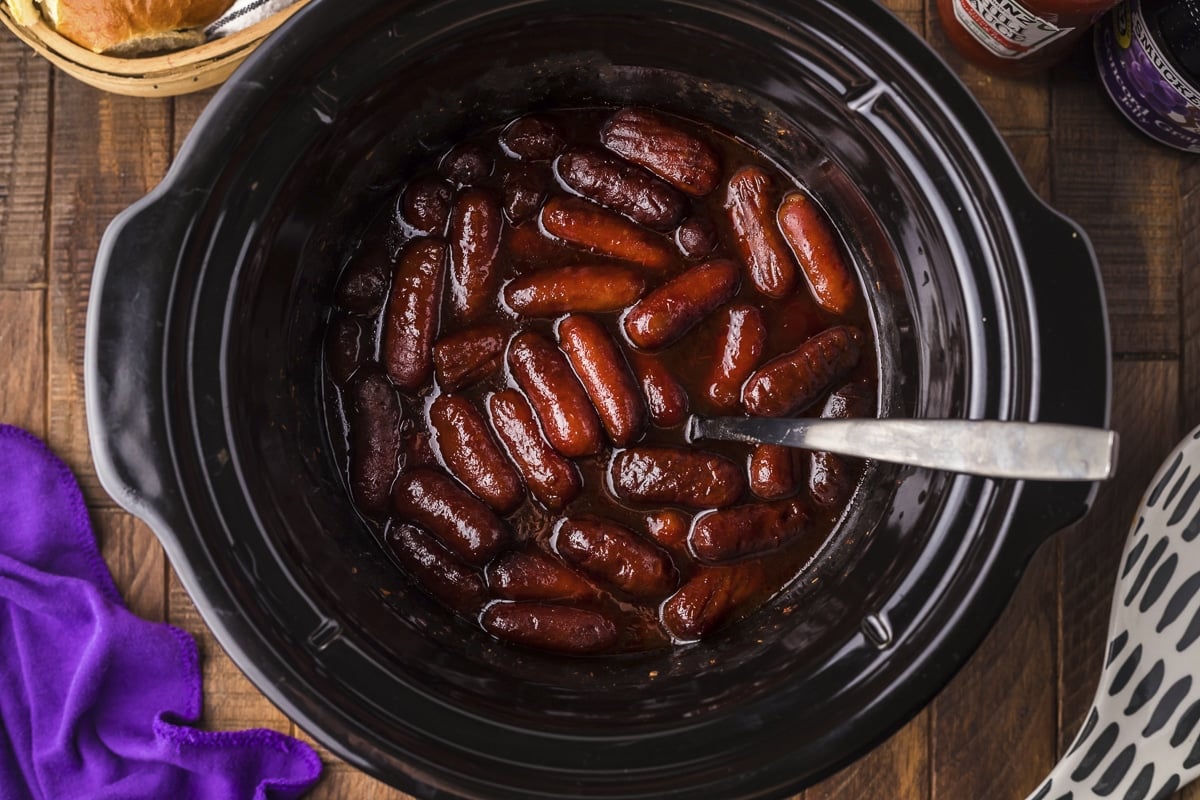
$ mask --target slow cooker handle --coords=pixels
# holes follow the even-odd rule
[[[1034,358],[1038,367],[1039,399],[1036,420],[1109,428],[1111,405],[1111,344],[1105,298],[1096,257],[1086,234],[1077,224],[1036,199],[1016,220],[1024,249],[1037,327]],[[1081,519],[1089,510],[1100,485],[1096,483],[1059,484],[1027,484],[1018,514],[1026,519],[1024,527],[1034,538],[1034,548],[1055,532]]]
[[[172,525],[165,517],[172,508],[180,508],[174,467],[170,454],[163,375],[165,335],[171,288],[176,276],[176,264],[164,263],[168,254],[177,253],[192,218],[191,209],[161,188],[121,213],[109,224],[99,248],[89,302],[85,350],[85,398],[92,455],[102,487],[124,508],[149,523],[161,540]]]

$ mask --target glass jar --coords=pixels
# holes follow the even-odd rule
[[[1101,15],[1117,4],[1118,0],[937,0],[940,19],[949,39],[964,56],[987,69],[1013,75],[1026,75],[1048,67],[1061,58]]]

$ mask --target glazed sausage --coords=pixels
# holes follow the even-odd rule
[[[693,525],[689,540],[691,550],[700,561],[708,563],[721,563],[773,550],[797,539],[810,529],[812,522],[812,512],[799,500],[794,499],[747,505],[716,511],[698,517]]]
[[[595,599],[598,595],[596,588],[580,575],[557,558],[539,550],[509,552],[499,557],[487,569],[488,584],[496,598],[515,601],[579,601]]]
[[[792,448],[774,445],[758,444],[751,455],[749,463],[749,485],[752,493],[765,500],[776,500],[789,497],[799,490],[795,466],[795,453]]]
[[[509,346],[508,361],[511,373],[524,392],[539,419],[548,441],[564,456],[575,457],[591,455],[599,451],[602,445],[601,424],[583,387],[579,382],[562,352],[549,341],[537,333],[525,332],[515,337]]]
[[[586,148],[570,148],[555,161],[556,173],[563,184],[585,198],[625,215],[635,222],[657,230],[667,230],[677,226],[685,211],[685,199],[674,188],[640,168],[606,153]]]
[[[367,241],[357,250],[342,273],[335,294],[335,302],[341,308],[351,313],[363,316],[373,316],[381,309],[387,297],[395,259],[387,243],[378,237]]]
[[[787,243],[799,264],[814,297],[821,306],[833,314],[844,315],[856,300],[857,288],[833,228],[824,212],[804,194],[794,191],[785,197],[777,213],[778,225]]]
[[[514,224],[519,224],[535,217],[547,194],[546,181],[531,171],[524,169],[518,169],[509,173],[505,180],[503,188],[503,206],[506,217]]]
[[[677,228],[674,235],[675,241],[681,253],[690,260],[696,261],[706,258],[715,250],[719,242],[719,237],[715,226],[710,218],[706,216],[694,216],[683,223]]]
[[[493,427],[523,476],[529,489],[536,499],[549,509],[555,511],[561,510],[582,491],[582,480],[575,465],[555,451],[544,438],[533,411],[526,399],[513,388],[491,395],[488,402]]]
[[[769,576],[761,561],[749,561],[730,566],[699,568],[683,586],[662,605],[661,622],[667,631],[680,641],[694,641],[704,637],[725,623],[732,621],[746,611],[753,601],[763,597]]]
[[[350,386],[347,413],[350,433],[349,474],[353,498],[360,509],[372,516],[377,516],[386,510],[388,497],[398,472],[401,449],[401,406],[395,389],[385,376],[376,372],[370,372]]]
[[[655,425],[665,428],[673,427],[683,422],[688,412],[689,400],[686,390],[672,374],[665,364],[656,355],[629,350],[629,359],[641,387],[651,418]]]
[[[436,437],[436,443],[442,459],[449,471],[477,496],[501,514],[508,514],[520,504],[525,495],[520,477],[490,433],[486,422],[470,401],[459,395],[441,394],[431,405],[429,411],[430,426]]]
[[[469,189],[461,193],[455,204],[451,218],[451,303],[457,317],[468,322],[477,319],[493,302],[498,274],[496,269],[502,222],[499,206],[493,194],[485,189]]]
[[[493,168],[493,161],[483,148],[476,144],[466,143],[454,147],[446,153],[439,165],[439,172],[449,180],[462,186],[468,186],[476,183],[491,175]]]
[[[462,564],[430,535],[412,525],[400,524],[388,532],[387,545],[406,571],[415,578],[424,590],[449,608],[465,615],[474,615],[482,608],[487,599],[484,584],[478,572]]]
[[[499,602],[487,607],[481,618],[481,623],[487,631],[498,638],[531,648],[580,655],[598,653],[609,649],[617,642],[618,630],[612,620],[598,612],[565,606],[537,603],[517,603]]]
[[[720,172],[720,161],[715,151],[705,142],[673,126],[662,116],[643,109],[628,108],[617,112],[604,126],[601,137],[604,146],[626,160],[645,168],[685,193],[697,197],[705,196],[716,187]]]
[[[435,454],[430,434],[425,430],[415,429],[411,420],[406,420],[402,425],[401,441],[402,445],[401,460],[401,469],[406,470],[421,467],[439,467],[440,465]]]
[[[554,546],[559,555],[591,577],[632,597],[642,600],[660,599],[670,593],[676,586],[677,576],[669,556],[622,526],[610,521],[592,517],[565,519],[553,538]]]
[[[735,410],[740,400],[742,386],[758,366],[767,343],[767,331],[762,312],[756,307],[739,303],[730,306],[722,312],[716,350],[717,356],[705,390],[706,397],[720,413],[728,413]]]
[[[839,508],[849,500],[861,469],[861,461],[836,455],[818,450],[810,455],[809,485],[810,493],[815,503],[824,508]],[[874,416],[874,393],[870,385],[863,382],[855,382],[842,387],[830,395],[823,409],[822,418],[837,419],[864,418]]]
[[[745,481],[741,470],[737,464],[721,456],[696,450],[668,447],[640,447],[621,451],[613,457],[610,468],[611,483],[618,497],[627,501],[659,505],[675,505],[691,508],[718,508],[733,505],[745,491]]]
[[[814,336],[799,348],[772,360],[755,372],[743,387],[742,400],[748,412],[756,416],[781,417],[802,411],[813,403],[833,385],[844,378],[858,364],[863,336],[859,330],[851,326],[836,326]]]
[[[611,441],[621,447],[629,445],[641,437],[646,425],[646,408],[634,378],[618,346],[602,325],[592,318],[576,314],[563,319],[558,327],[560,346],[588,395]]]
[[[337,316],[331,322],[325,344],[325,356],[329,374],[334,383],[339,386],[346,386],[362,365],[367,356],[365,344],[364,327],[359,319],[348,316]]]
[[[792,291],[796,280],[796,265],[777,227],[771,197],[773,182],[768,174],[758,167],[751,166],[740,169],[730,178],[725,199],[725,207],[728,213],[738,251],[746,267],[752,283],[759,292],[771,298],[781,299]]]
[[[663,271],[671,267],[677,257],[673,253],[663,238],[610,211],[581,198],[569,197],[552,197],[543,207],[540,218],[542,228],[549,234],[574,246],[623,260],[637,263],[656,271]]]
[[[491,509],[446,474],[432,469],[419,468],[405,471],[397,481],[392,497],[394,510],[400,517],[414,522],[432,533],[444,545],[464,561],[472,565],[482,565],[489,561],[509,543],[510,532]]]
[[[645,521],[648,537],[675,556],[690,558],[687,542],[690,526],[690,519],[686,514],[674,509],[665,509],[647,514]]]
[[[637,347],[648,350],[656,350],[674,343],[709,314],[736,294],[739,283],[738,269],[732,261],[716,260],[693,267],[651,292],[630,309],[624,320],[624,329],[630,341]]]
[[[554,317],[564,313],[579,312],[605,313],[622,310],[639,299],[646,289],[645,279],[634,269],[620,266],[571,266],[537,271],[513,280],[504,288],[504,303],[519,315],[534,317]]]
[[[427,383],[432,372],[432,347],[440,326],[440,311],[445,271],[446,246],[438,240],[419,239],[410,243],[401,254],[394,278],[383,330],[383,361],[393,382],[402,389],[415,391]]]
[[[535,115],[528,115],[516,119],[503,130],[499,139],[502,148],[512,157],[525,161],[549,161],[559,154],[565,146],[565,141],[557,125],[547,118]]]
[[[502,239],[502,247],[515,259],[520,262],[540,264],[577,256],[577,251],[571,250],[563,243],[548,237],[540,231],[538,223],[534,221],[508,228]]]
[[[453,189],[446,181],[432,175],[428,175],[412,180],[401,195],[400,216],[402,221],[420,235],[430,235],[440,237],[445,234],[453,199]]]
[[[443,391],[452,392],[468,387],[485,379],[500,367],[508,336],[504,326],[493,324],[487,324],[462,330],[438,340],[433,349],[433,361],[438,382]]]

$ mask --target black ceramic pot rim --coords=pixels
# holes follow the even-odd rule
[[[114,266],[153,249],[167,230],[181,243],[213,189],[212,164],[220,164],[246,134],[239,123],[254,118],[289,74],[302,70],[315,41],[332,48],[350,27],[347,17],[371,12],[319,1],[304,9],[262,47],[220,92],[202,116],[161,186],[113,222],[101,247],[89,317],[86,372],[89,424],[100,481],[119,503],[148,522],[161,539],[184,584],[220,642],[252,681],[291,717],[350,762],[423,795],[416,782],[445,786],[440,765],[412,756],[404,766],[395,764],[355,722],[317,696],[269,646],[251,620],[238,614],[236,594],[193,534],[177,469],[167,453],[146,451],[147,442],[167,443],[169,426],[163,387],[155,387],[153,375],[133,375],[119,381],[99,364],[125,348],[145,348],[141,338],[161,333],[162,322],[118,325],[100,314]],[[1092,500],[1093,486],[1065,495],[1030,484],[1024,487],[1009,526],[1024,534],[996,544],[987,574],[929,651],[913,659],[908,677],[888,703],[879,703],[844,729],[829,732],[830,762],[808,780],[837,767],[902,724],[940,688],[976,646],[1008,598],[1025,563],[1043,536],[1078,517]],[[985,165],[1002,206],[1038,209],[1021,223],[1030,227],[1021,238],[1045,243],[1038,263],[1086,259],[1095,274],[1095,260],[1084,237],[1074,226],[1044,207],[1029,188],[987,118],[939,59],[887,12],[873,4],[854,9],[855,23],[885,38],[896,61],[909,64],[924,81],[928,95],[942,99],[945,113]],[[1055,397],[1072,397],[1079,388],[1060,385],[1070,378],[1045,369],[1040,377],[1048,400],[1038,411],[1039,418],[1107,424],[1109,412],[1108,353],[1105,349],[1091,408],[1055,408]],[[1049,319],[1066,304],[1093,306],[1107,347],[1108,338],[1098,275],[1093,286],[1063,286],[1044,275],[1032,275],[1040,320]],[[785,771],[743,777],[756,782],[760,794],[782,793],[796,787]],[[1095,356],[1095,329],[1052,337],[1059,349],[1075,345]],[[167,281],[145,288],[147,308],[168,308],[173,301],[173,286]],[[751,4],[729,3],[730,12],[758,13]],[[150,373],[166,365],[143,365]]]

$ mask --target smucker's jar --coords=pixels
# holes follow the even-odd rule
[[[1117,0],[938,0],[939,15],[948,38],[966,58],[990,70],[1013,75],[1028,75],[1050,66],[1061,58],[1080,37],[1107,11],[1117,4]]]

